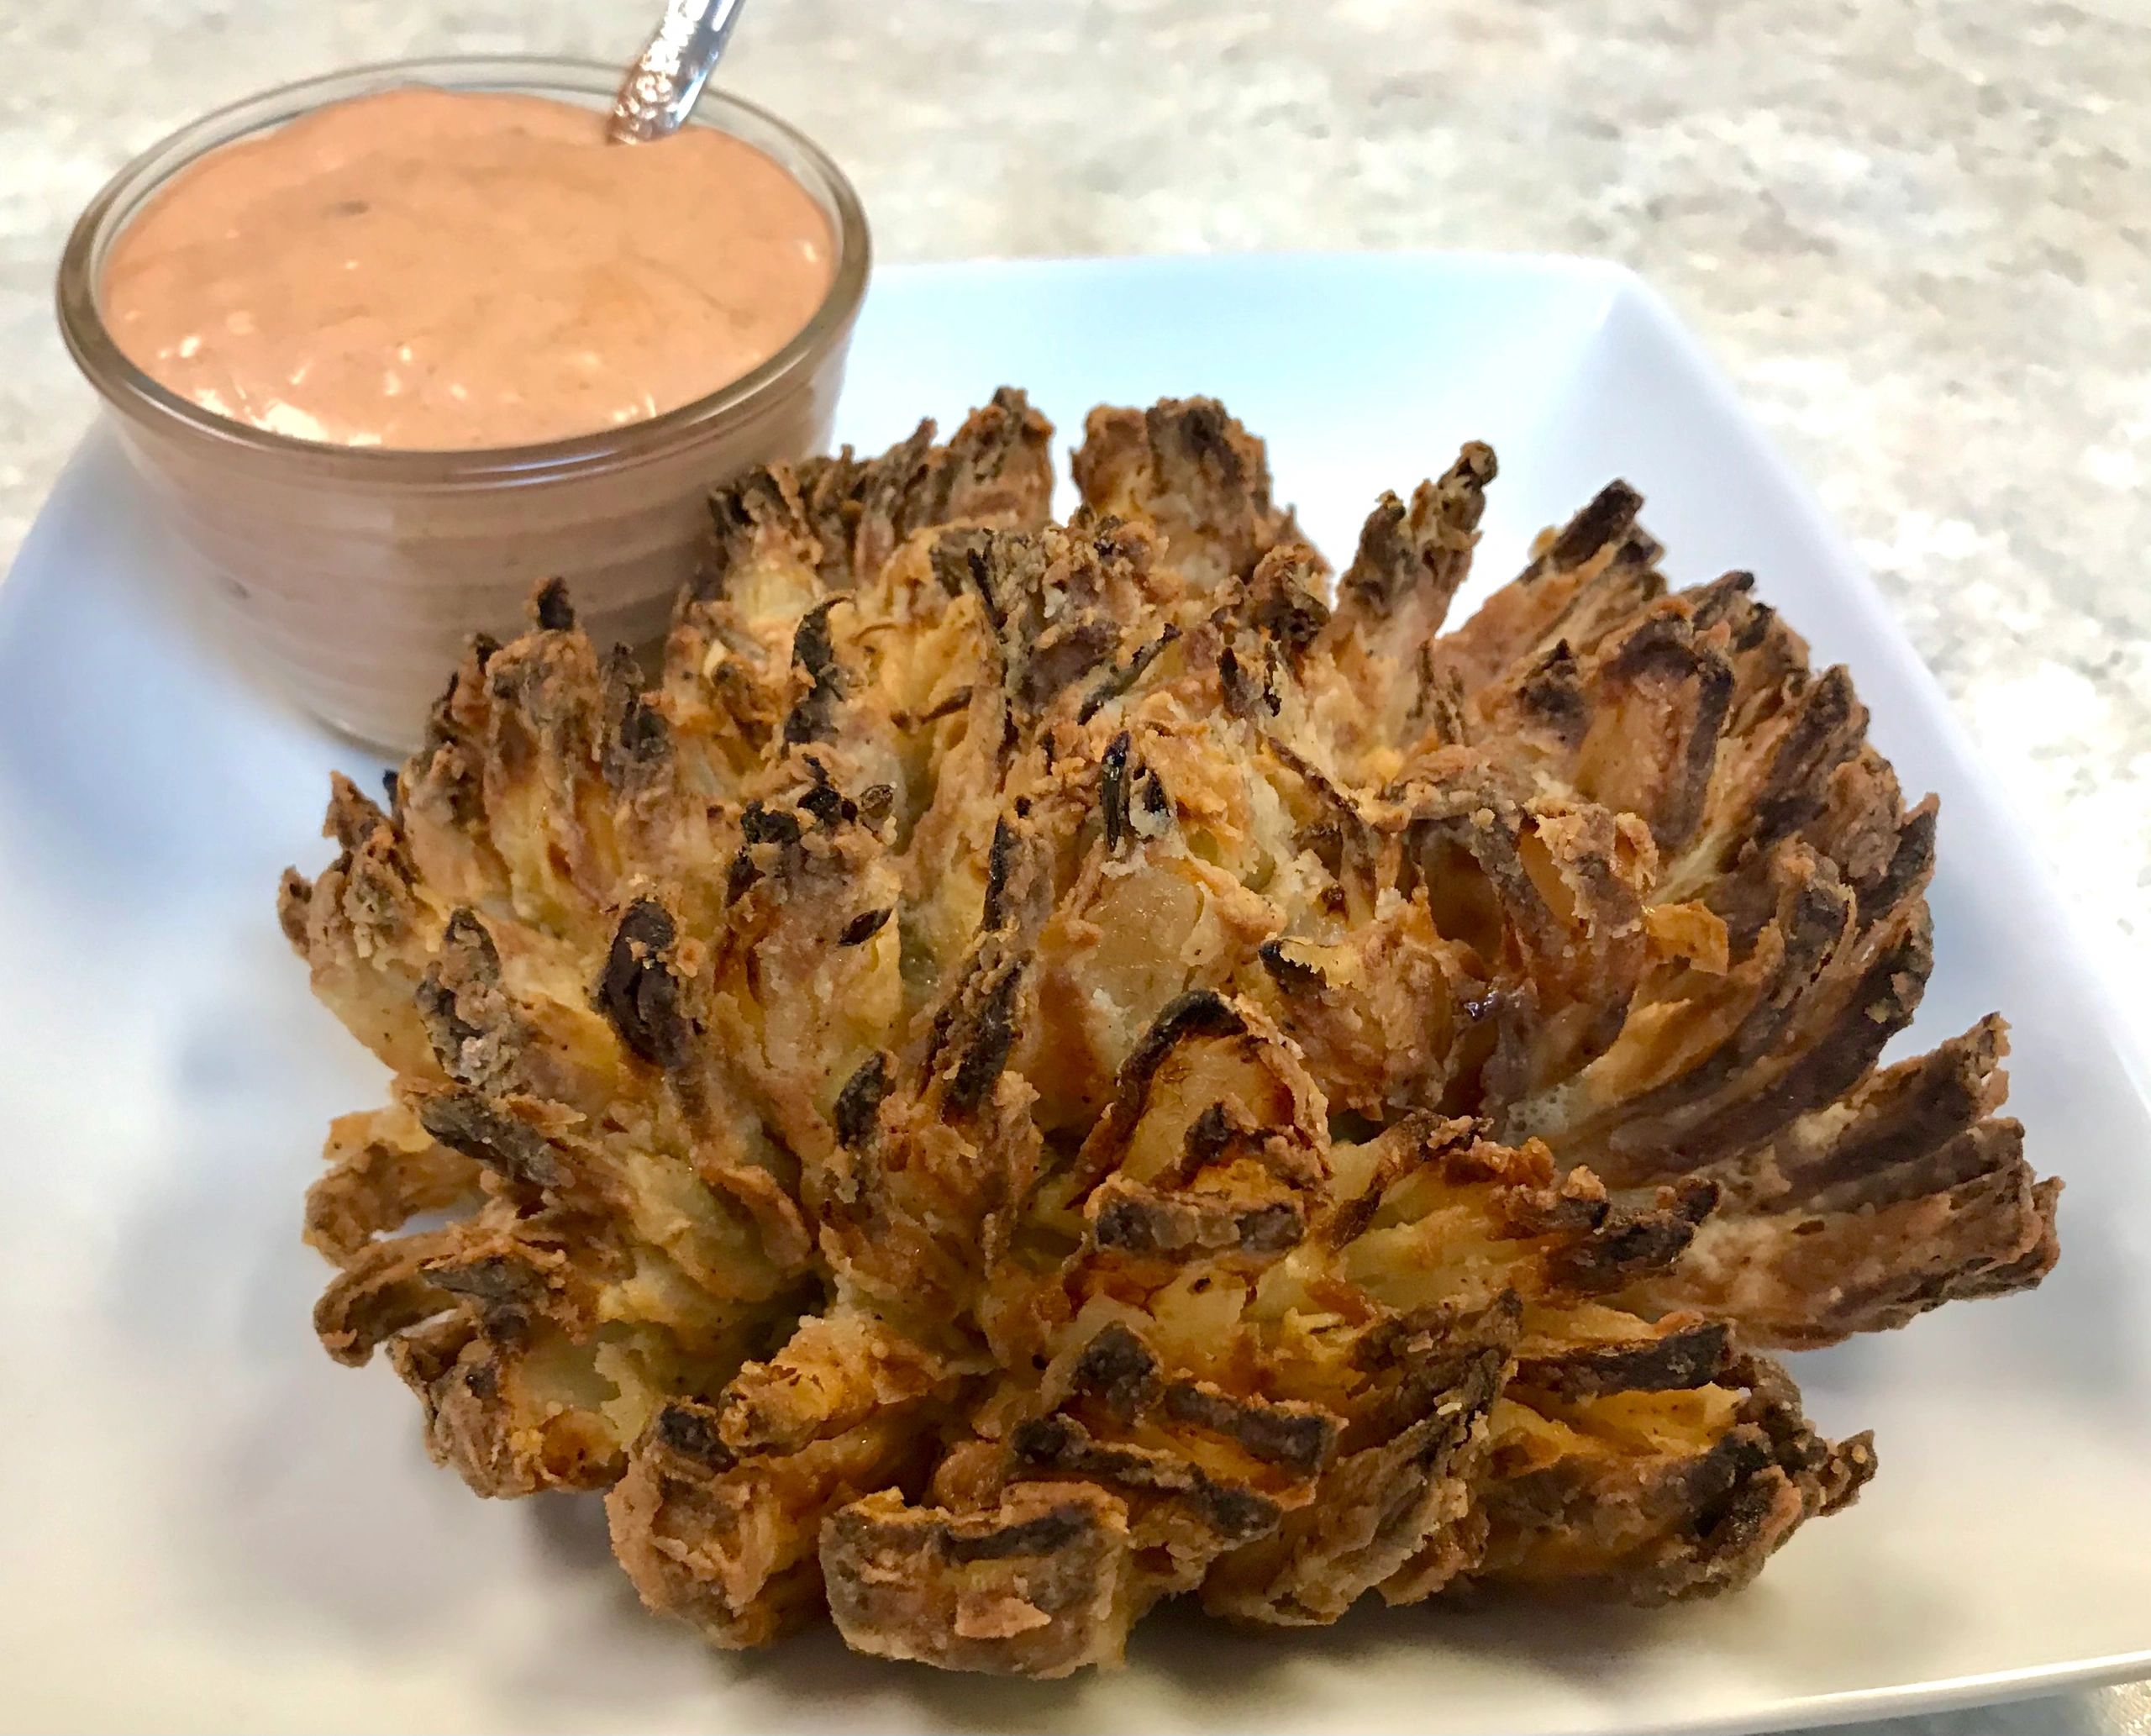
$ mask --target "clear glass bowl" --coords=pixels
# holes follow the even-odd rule
[[[643,644],[661,633],[672,595],[692,569],[710,487],[755,464],[801,457],[827,445],[853,323],[870,273],[870,238],[858,197],[840,171],[811,141],[762,109],[715,92],[704,95],[694,118],[755,145],[785,167],[822,207],[837,242],[834,281],[807,327],[767,362],[720,390],[649,420],[569,439],[503,449],[444,451],[343,447],[295,439],[220,417],[167,390],[130,361],[107,331],[97,305],[104,260],[117,234],[171,176],[210,150],[329,103],[400,86],[517,92],[607,108],[620,75],[602,64],[533,57],[451,57],[368,66],[286,86],[215,113],[169,136],[123,169],[85,209],[65,249],[56,286],[60,324],[72,355],[100,394],[123,446],[169,523],[176,555],[264,672],[308,711],[364,741],[399,750],[414,742],[469,634],[481,630],[505,638],[519,630],[534,585],[559,576],[597,643]]]

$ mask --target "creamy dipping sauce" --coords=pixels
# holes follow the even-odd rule
[[[694,125],[652,144],[610,144],[598,112],[547,98],[408,87],[339,103],[211,154],[171,181],[117,237],[103,272],[100,306],[107,327],[132,360],[165,387],[218,414],[289,436],[338,445],[437,450],[503,447],[586,434],[652,417],[713,392],[765,361],[806,325],[828,290],[835,266],[830,225],[813,198],[774,160],[727,134]]]

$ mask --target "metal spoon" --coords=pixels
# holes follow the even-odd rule
[[[648,45],[630,67],[617,94],[608,127],[608,137],[615,142],[633,143],[657,139],[671,134],[686,122],[723,50],[744,0],[666,0],[665,11]]]

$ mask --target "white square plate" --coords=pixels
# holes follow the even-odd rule
[[[0,595],[0,1723],[27,1728],[554,1729],[1023,1727],[1554,1732],[1730,1729],[1862,1717],[2151,1670],[2151,1150],[2112,1012],[2033,863],[1876,593],[1659,302],[1624,273],[1580,262],[1431,255],[968,266],[885,272],[859,328],[843,434],[879,447],[928,409],[949,422],[1004,380],[1025,384],[1065,431],[1091,402],[1214,392],[1269,440],[1279,487],[1327,548],[1346,552],[1371,496],[1442,468],[1466,435],[1499,449],[1480,584],[1514,571],[1528,537],[1620,473],[1641,487],[1679,581],[1745,566],[1824,658],[1848,662],[1907,788],[1943,796],[1935,974],[1912,1042],[1922,1048],[1997,1006],[2015,1023],[2012,1099],[2039,1168],[2067,1176],[2060,1269],[2035,1295],[1970,1306],[1796,1363],[1814,1413],[1832,1432],[1875,1427],[1883,1471],[1853,1512],[1804,1531],[1746,1594],[1664,1612],[1361,1611],[1328,1633],[1239,1633],[1170,1614],[1144,1627],[1126,1671],[1053,1686],[953,1678],[849,1656],[825,1633],[757,1656],[723,1657],[639,1613],[588,1500],[481,1504],[424,1460],[411,1400],[386,1369],[339,1370],[315,1346],[308,1314],[326,1273],[298,1241],[299,1202],[329,1116],[380,1098],[376,1068],[313,1002],[272,920],[277,871],[325,858],[316,830],[332,765],[372,783],[377,766],[242,685],[167,602],[155,540],[113,449],[93,440],[63,480]]]

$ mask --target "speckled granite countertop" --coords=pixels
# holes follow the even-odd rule
[[[2075,911],[2151,1030],[2151,33],[2137,0],[1571,0],[1563,5],[1375,0],[1262,8],[1219,0],[763,0],[727,65],[728,82],[799,120],[844,163],[867,197],[885,259],[1407,245],[1551,250],[1612,255],[1645,272],[1691,321],[1860,548],[1971,732],[2038,830]],[[352,0],[300,8],[276,0],[7,0],[0,60],[0,565],[11,555],[92,409],[50,327],[50,275],[71,218],[123,157],[199,110],[271,83],[354,62],[448,50],[629,53],[655,4],[553,0]],[[1882,1727],[1899,1736],[2151,1732],[2151,1691],[2142,1688]]]

